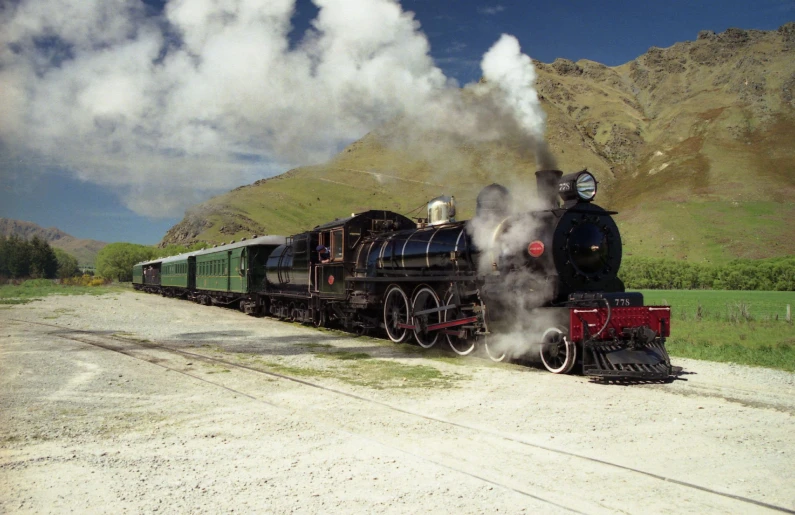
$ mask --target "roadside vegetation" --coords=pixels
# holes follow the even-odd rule
[[[30,279],[18,284],[11,283],[0,285],[0,305],[9,305],[26,304],[50,295],[100,295],[130,290],[129,286],[122,284],[110,284],[106,280],[88,275],[62,280],[60,284],[50,279]]]
[[[632,257],[623,259],[619,275],[628,289],[697,290],[749,290],[772,291],[795,291],[795,256],[777,258],[733,260],[719,265],[667,259]]]
[[[47,278],[47,279],[71,277],[79,273],[77,259],[64,251],[52,247],[43,239],[35,236],[29,240],[13,235],[7,237],[0,235],[0,279]]]
[[[672,307],[671,336],[666,345],[672,356],[768,367],[795,372],[795,329],[792,318],[795,307],[795,292],[747,291],[669,290],[642,290],[647,304],[666,304]],[[787,320],[787,305],[790,305],[790,318]]]

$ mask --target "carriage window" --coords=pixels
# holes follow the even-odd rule
[[[337,230],[332,232],[331,239],[332,239],[331,252],[332,260],[341,260],[343,257],[343,234],[342,230]]]

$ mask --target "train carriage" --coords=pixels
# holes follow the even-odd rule
[[[160,293],[161,281],[161,265],[162,259],[152,260],[136,264],[133,268],[133,287],[137,290],[141,290],[150,293]]]
[[[176,256],[165,258],[160,262],[160,283],[161,291],[164,295],[171,296],[183,296],[187,295],[188,291],[193,288],[193,275],[190,271],[189,256],[185,254]]]
[[[263,300],[259,293],[265,289],[265,264],[270,253],[287,240],[282,236],[261,236],[191,253],[188,257],[189,267],[193,275],[193,282],[191,295],[194,300],[206,304],[236,304],[244,312],[256,313],[260,310]]]

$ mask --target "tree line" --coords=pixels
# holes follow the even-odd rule
[[[67,278],[79,274],[78,263],[76,258],[60,249],[51,247],[47,241],[37,236],[27,240],[17,235],[5,236],[0,235],[0,278],[9,278],[13,279],[24,278]]]
[[[742,290],[795,291],[795,256],[788,257],[753,260],[747,259],[737,259],[721,265],[696,263],[666,259],[633,257],[625,258],[622,262],[619,275],[628,289],[685,289]]]
[[[166,257],[201,249],[208,245],[204,243],[198,243],[188,247],[177,245],[170,245],[164,248],[159,248],[137,244],[120,242],[108,244],[99,251],[96,260],[96,272],[99,276],[121,282],[127,282],[132,281],[132,268],[137,263],[162,257]]]

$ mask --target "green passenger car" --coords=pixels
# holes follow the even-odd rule
[[[171,288],[192,288],[190,281],[191,276],[190,271],[189,254],[184,254],[163,259],[161,263],[161,286]]]
[[[193,253],[190,258],[195,260],[195,289],[200,291],[233,293],[242,294],[254,292],[262,287],[265,275],[265,264],[268,256],[277,246],[282,244],[287,240],[283,237],[277,236],[266,236]]]

